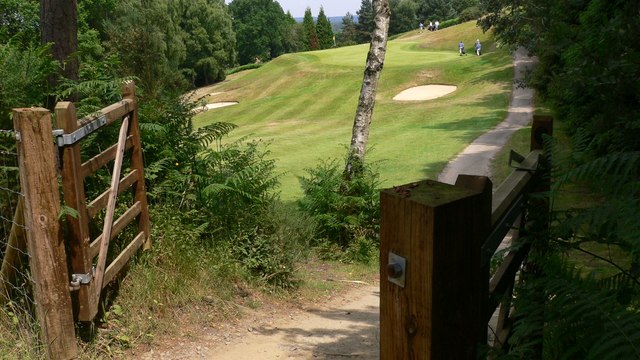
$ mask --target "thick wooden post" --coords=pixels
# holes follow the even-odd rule
[[[491,201],[484,184],[481,190],[430,181],[429,180],[381,191],[381,232],[380,261],[381,265],[380,336],[380,356],[382,360],[405,359],[475,359],[478,343],[486,342],[478,324],[482,323],[483,285],[487,280],[480,268],[480,249],[489,232],[491,215]],[[404,286],[391,282],[398,273],[399,267],[389,266],[390,252],[406,260]]]
[[[90,240],[89,223],[84,186],[81,168],[82,163],[80,149],[80,142],[63,148],[61,159],[64,199],[66,205],[78,211],[77,217],[67,216],[69,251],[70,249],[72,272],[79,274],[86,274],[92,272],[92,260],[88,253]],[[95,300],[91,295],[94,291],[91,287],[93,283],[89,286],[81,286],[77,293],[76,316],[79,321],[92,321],[96,314],[98,307]],[[55,111],[57,126],[69,135],[79,128],[74,104],[70,102],[61,102],[56,105]]]
[[[488,177],[482,176],[468,175],[460,174],[456,180],[455,187],[461,187],[481,193],[480,203],[478,205],[478,217],[479,224],[475,231],[484,232],[484,235],[478,236],[474,236],[474,241],[480,241],[472,246],[482,247],[491,231],[492,187],[492,182]],[[480,302],[479,306],[481,310],[481,319],[478,324],[478,343],[487,344],[488,330],[487,324],[483,319],[484,309],[488,308],[489,298],[490,262],[479,268],[479,275],[482,280],[470,285],[475,286],[472,290]]]
[[[36,305],[36,312],[40,325],[42,338],[49,359],[69,359],[77,357],[77,347],[69,287],[69,280],[65,250],[59,219],[60,207],[60,198],[58,186],[55,155],[56,150],[53,143],[52,135],[51,118],[48,110],[40,108],[14,109],[13,116],[15,129],[19,135],[18,148],[21,190],[24,195],[24,215],[27,228],[27,244],[30,257],[30,266]]]
[[[143,246],[145,250],[151,248],[152,243],[150,233],[150,223],[145,186],[144,171],[144,165],[139,126],[137,102],[134,102],[135,105],[131,114],[129,129],[129,135],[132,135],[133,141],[133,147],[131,157],[131,168],[137,170],[138,176],[136,182],[133,186],[134,196],[134,202],[140,201],[141,206],[141,211],[138,224],[138,230],[145,233],[145,242]],[[123,98],[136,101],[135,90],[135,82],[128,82],[123,86],[122,93]]]

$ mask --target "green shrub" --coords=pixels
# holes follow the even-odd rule
[[[482,12],[478,6],[473,6],[465,9],[461,11],[458,18],[460,23],[472,20],[476,20],[480,18],[482,16]]]
[[[460,24],[461,22],[460,18],[455,18],[447,20],[446,20],[440,23],[439,28],[439,29],[443,29],[449,27]]]
[[[224,144],[224,137],[236,127],[232,124],[219,122],[194,130],[192,122],[193,104],[187,99],[181,97],[167,102],[156,101],[144,108],[145,148],[147,163],[146,176],[150,183],[149,196],[152,202],[170,205],[189,216],[185,221],[205,229],[200,239],[202,247],[221,247],[228,248],[233,259],[244,267],[248,274],[280,287],[286,288],[295,286],[294,265],[301,256],[301,246],[310,236],[304,234],[312,232],[295,222],[301,216],[286,211],[279,205],[278,178],[274,173],[275,161],[268,158],[269,153],[266,145],[259,141],[249,141],[245,138]]]
[[[357,236],[349,245],[345,251],[344,257],[339,260],[346,261],[352,261],[364,264],[371,264],[378,256],[379,240],[361,236]]]
[[[341,162],[334,160],[321,162],[316,168],[306,169],[308,176],[299,178],[305,195],[298,202],[300,208],[315,220],[317,226],[315,236],[316,244],[334,244],[343,250],[351,249],[352,252],[364,238],[374,247],[378,245],[379,217],[378,173],[366,165],[361,173],[348,182],[343,178]],[[356,252],[360,260],[364,259],[362,250]]]
[[[244,233],[234,239],[233,244],[233,251],[246,269],[269,284],[285,289],[295,287],[298,283],[295,272],[296,264],[307,256],[308,245],[313,234],[313,225],[305,215],[293,208],[280,202],[272,202],[267,210],[259,220],[260,225],[255,227],[250,233]]]
[[[229,69],[226,71],[226,75],[230,75],[241,71],[247,70],[260,68],[261,66],[265,64],[266,63],[250,63],[252,64],[248,64]]]

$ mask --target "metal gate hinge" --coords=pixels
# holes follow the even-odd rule
[[[65,134],[63,129],[57,129],[53,130],[53,134],[56,139],[57,146],[62,147],[72,145],[76,143],[96,130],[103,126],[107,124],[107,119],[104,114],[81,127],[69,134]]]
[[[93,267],[91,271],[89,273],[85,274],[72,274],[71,276],[70,287],[74,290],[75,290],[79,289],[81,285],[89,285],[93,279],[93,278],[95,274],[95,267]]]

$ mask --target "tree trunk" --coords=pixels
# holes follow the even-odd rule
[[[78,60],[76,54],[78,46],[77,29],[77,0],[40,0],[40,21],[41,41],[43,44],[52,43],[51,52],[55,60],[59,61],[63,70],[61,75],[70,80],[78,80]],[[58,82],[57,76],[50,76],[48,81],[50,90],[54,89]],[[47,106],[51,109],[53,108],[55,99],[51,98],[47,100]]]
[[[353,126],[351,143],[344,173],[344,177],[348,180],[361,171],[364,163],[364,159],[369,133],[369,129],[372,117],[378,81],[383,68],[386,51],[390,15],[389,0],[374,0],[373,5],[375,16],[375,25],[367,58],[363,81]]]

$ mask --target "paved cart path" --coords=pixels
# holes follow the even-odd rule
[[[534,64],[534,60],[527,56],[526,50],[521,48],[516,52],[514,61],[515,81],[507,117],[492,130],[480,136],[452,160],[447,165],[439,176],[438,181],[450,184],[454,184],[457,177],[460,174],[489,176],[491,162],[498,152],[518,129],[529,125],[533,116],[533,97],[534,93],[532,89],[518,86],[519,80],[523,79],[527,71]]]

